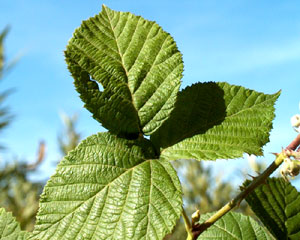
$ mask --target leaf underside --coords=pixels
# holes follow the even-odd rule
[[[142,133],[149,135],[158,129],[168,117],[174,106],[182,75],[183,68],[182,55],[178,50],[173,38],[154,22],[146,20],[127,12],[116,12],[104,6],[100,14],[86,21],[76,30],[67,47],[65,54],[69,69],[75,81],[75,86],[85,104],[85,106],[101,124],[115,134],[137,134]],[[103,87],[103,92],[98,86]]]
[[[235,239],[238,240],[266,240],[273,239],[269,235],[256,221],[251,218],[247,216],[242,215],[241,213],[229,212],[210,227],[200,235],[197,239],[200,240],[214,239],[229,240]],[[213,213],[209,213],[201,216],[200,223],[206,220],[213,215]]]
[[[265,184],[258,187],[252,193],[247,196],[246,200],[251,207],[254,212],[259,218],[276,239],[293,239],[297,240],[300,239],[300,193],[289,183],[280,178],[269,178]],[[246,181],[246,185],[250,183],[250,181]]]
[[[99,133],[88,138],[66,156],[58,166],[56,172],[47,183],[42,194],[33,239],[56,239],[72,240],[80,239],[162,239],[166,234],[170,233],[180,215],[182,202],[181,197],[181,187],[175,171],[169,162],[161,161],[155,158],[152,145],[148,140],[128,140],[122,139],[108,133]]]
[[[222,82],[209,82],[205,83],[198,83],[186,88],[180,92],[174,110],[169,118],[158,131],[153,134],[151,138],[157,148],[161,150],[161,157],[169,160],[184,159],[210,160],[223,159],[229,159],[241,157],[243,153],[262,155],[262,148],[269,140],[269,133],[272,128],[272,121],[274,117],[274,104],[280,93],[269,95],[261,93],[241,87]]]
[[[27,239],[28,236],[29,238],[29,233],[24,231],[21,231],[20,225],[19,224],[12,215],[11,213],[6,212],[4,208],[0,208],[0,239],[3,240],[23,240]]]

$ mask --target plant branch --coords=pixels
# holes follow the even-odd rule
[[[193,238],[191,239],[197,239],[199,235],[209,227],[212,225],[219,219],[236,206],[239,205],[242,200],[257,187],[265,182],[268,177],[276,170],[287,156],[286,152],[283,150],[280,154],[275,154],[276,158],[274,162],[261,174],[257,177],[256,176],[253,180],[247,187],[243,188],[243,191],[241,192],[233,199],[202,224],[198,224],[192,227]],[[300,133],[286,148],[286,150],[296,150],[297,148],[300,144]]]
[[[192,226],[188,216],[187,215],[184,208],[182,210],[182,214],[185,225],[185,228],[188,235],[187,238],[187,240],[191,240],[193,239]]]

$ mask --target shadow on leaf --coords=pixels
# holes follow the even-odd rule
[[[172,112],[168,120],[164,122],[160,129],[151,136],[151,139],[154,143],[157,149],[170,147],[186,138],[189,138],[195,135],[204,133],[209,129],[223,122],[226,116],[226,108],[224,98],[224,90],[214,82],[207,82],[205,83],[198,83],[188,87],[179,92],[175,106],[175,108]]]

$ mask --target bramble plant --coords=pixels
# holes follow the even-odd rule
[[[296,151],[300,142],[299,136],[284,150],[276,155],[275,161],[260,175],[245,182],[238,195],[217,212],[201,215],[201,208],[191,218],[186,215],[183,207],[181,187],[177,174],[171,164],[171,160],[182,159],[210,160],[223,159],[236,159],[246,153],[258,156],[263,155],[262,148],[268,141],[274,115],[274,105],[280,93],[270,95],[222,82],[200,82],[179,91],[183,69],[182,57],[173,38],[154,22],[143,19],[130,13],[116,12],[103,5],[102,11],[97,15],[82,23],[69,42],[65,54],[67,65],[74,79],[74,83],[85,106],[108,132],[93,135],[84,140],[59,163],[55,172],[46,185],[40,199],[40,206],[34,231],[31,233],[23,232],[10,214],[0,209],[0,236],[4,239],[69,240],[82,239],[163,239],[173,228],[181,214],[184,220],[189,239],[300,239],[300,210],[298,202],[299,193],[289,182],[282,179],[268,178],[272,172],[276,170],[282,162],[298,161]],[[249,217],[229,211],[239,204],[245,198],[264,226]],[[297,175],[292,166],[285,165],[285,175]]]

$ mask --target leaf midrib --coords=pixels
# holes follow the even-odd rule
[[[134,107],[138,123],[138,129],[139,133],[142,133],[142,131],[140,119],[138,113],[137,107],[134,101],[133,100],[133,94],[130,89],[128,83],[128,79],[129,73],[126,68],[124,62],[124,58],[121,52],[120,47],[117,40],[118,38],[115,33],[114,30],[114,29],[111,23],[112,20],[109,15],[105,6],[103,8],[109,21],[109,25],[113,34],[115,43],[117,47],[118,53],[120,57],[121,61],[122,68],[124,69],[126,76],[126,83],[125,83],[128,89],[131,94],[130,95],[131,99],[129,100],[130,102]],[[141,18],[139,16],[138,21],[138,23]],[[136,26],[135,30],[136,32],[136,28],[137,28]],[[128,19],[128,16],[127,17]]]

